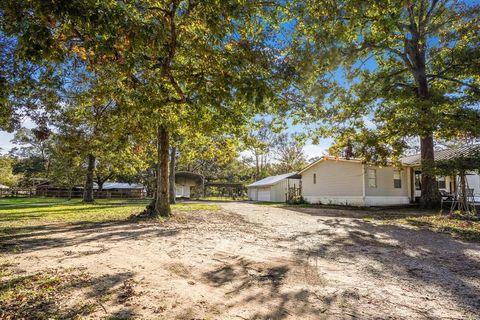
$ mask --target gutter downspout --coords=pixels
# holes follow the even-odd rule
[[[365,168],[365,164],[362,164],[362,197],[363,205],[366,206],[366,197],[365,182],[366,184],[365,175],[366,173]]]

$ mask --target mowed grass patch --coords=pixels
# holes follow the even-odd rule
[[[23,205],[40,204],[51,204],[63,202],[67,201],[66,199],[58,198],[52,198],[36,197],[32,198],[26,197],[0,197],[0,209],[4,206],[13,206],[17,205],[19,206]]]
[[[410,225],[431,230],[437,232],[442,232],[450,234],[454,237],[463,240],[476,242],[480,242],[480,221],[475,221],[463,220],[456,217],[443,214],[425,215],[411,216],[413,215],[405,216],[390,216],[386,215],[374,215],[364,219],[367,220],[380,220],[385,223],[392,223]]]
[[[29,198],[32,202],[28,202],[25,198],[20,204],[15,198],[5,199],[0,200],[0,236],[5,235],[9,235],[29,230],[28,227],[54,223],[102,222],[113,221],[127,220],[131,215],[142,211],[149,202],[149,200],[132,200],[102,199],[96,200],[95,204],[84,204],[78,199],[67,201],[57,201],[60,199],[34,198]],[[212,211],[220,209],[216,204],[198,203],[183,202],[172,205],[173,213],[177,212],[194,211]]]

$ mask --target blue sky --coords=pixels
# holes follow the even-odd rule
[[[0,154],[3,154],[8,152],[11,148],[15,147],[15,145],[9,141],[13,139],[13,133],[10,133],[0,130]],[[29,119],[24,121],[22,125],[25,127],[29,128],[33,128],[34,126],[33,121],[32,123]]]
[[[318,156],[324,154],[329,147],[332,143],[332,139],[320,139],[320,143],[317,145],[312,144],[310,140],[305,147],[304,150],[308,158]],[[8,133],[0,130],[0,153],[5,153],[15,146],[11,141],[13,137],[13,133]],[[296,132],[304,132],[305,128],[301,125],[292,125],[290,122],[286,131],[291,133]],[[344,76],[340,70],[334,74],[337,81],[344,82],[345,79]],[[374,69],[376,65],[372,58],[365,66],[366,68],[370,69]],[[480,0],[464,0],[467,5],[478,4]],[[33,123],[27,119],[23,124],[24,126],[29,128],[33,127]],[[287,29],[292,27],[293,26],[288,26]]]

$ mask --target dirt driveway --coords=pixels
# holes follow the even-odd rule
[[[74,287],[63,300],[66,307],[84,299],[99,305],[87,318],[184,319],[386,319],[480,319],[480,245],[460,242],[446,235],[404,226],[384,225],[349,217],[349,212],[336,209],[318,209],[301,212],[273,207],[233,202],[220,204],[223,210],[216,212],[183,213],[175,221],[160,225],[125,223],[110,223],[90,225],[50,225],[16,237],[2,244],[3,250],[9,251],[6,257],[16,262],[18,269],[31,273],[49,268],[67,270],[84,270],[89,277],[88,285]]]

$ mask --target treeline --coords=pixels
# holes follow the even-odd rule
[[[349,148],[355,156],[374,162],[397,161],[413,137],[419,142],[422,161],[422,205],[431,206],[439,200],[435,179],[434,147],[436,139],[454,139],[479,136],[480,58],[480,5],[459,0],[371,1],[319,1],[169,0],[103,1],[57,0],[54,5],[44,0],[5,0],[0,3],[0,129],[15,132],[27,117],[34,122],[42,139],[53,139],[56,166],[71,170],[71,179],[78,178],[77,168],[85,170],[85,201],[93,201],[90,193],[97,168],[106,165],[105,173],[114,167],[123,172],[151,167],[156,173],[155,198],[145,213],[149,215],[170,215],[171,186],[177,151],[185,158],[213,159],[219,164],[234,149],[260,128],[254,124],[261,114],[281,127],[303,125],[314,144],[321,136],[334,139],[333,154]],[[277,171],[289,171],[303,161],[297,153],[282,152],[278,146],[292,137],[278,137],[271,151],[261,135],[248,141],[255,167],[254,177],[259,178],[276,169],[277,157],[288,158],[289,165]]]

